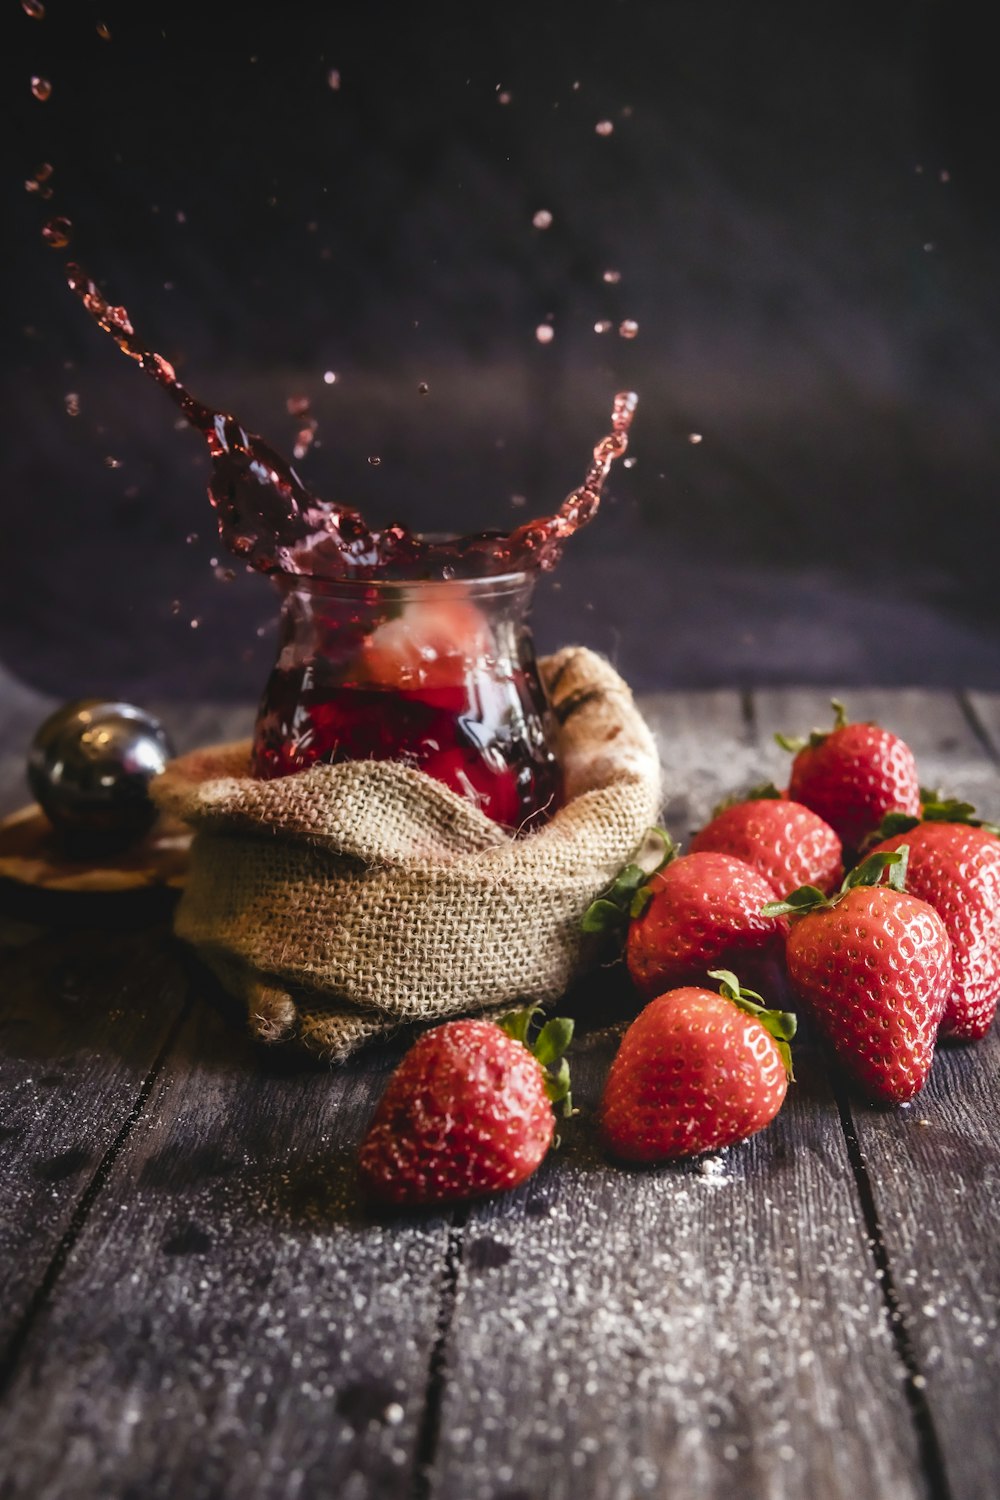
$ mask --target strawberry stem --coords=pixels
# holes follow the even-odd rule
[[[827,740],[832,732],[844,728],[849,722],[844,705],[840,700],[834,698],[830,700],[835,713],[833,731],[823,731],[815,729],[809,734],[808,738],[787,736],[776,732],[774,737],[779,746],[792,754],[796,754],[806,747],[817,748]]]

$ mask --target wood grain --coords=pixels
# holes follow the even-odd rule
[[[651,1171],[620,1170],[601,1155],[593,1115],[622,1024],[637,1008],[619,967],[600,973],[568,1001],[580,1023],[574,1087],[582,1113],[565,1127],[563,1146],[520,1193],[453,1213],[380,1221],[366,1216],[353,1195],[353,1151],[396,1052],[381,1048],[334,1072],[253,1048],[220,994],[198,969],[191,980],[163,931],[139,912],[98,933],[5,920],[0,1010],[6,1138],[0,1141],[8,1212],[0,1218],[1,1331],[13,1345],[0,1412],[0,1495],[5,1500],[285,1500],[343,1494],[346,1500],[629,1500],[642,1494],[756,1500],[975,1500],[992,1493],[1000,1466],[997,1419],[998,1167],[991,1127],[1000,1091],[1000,1041],[943,1052],[913,1109],[879,1113],[832,1093],[819,1052],[799,1048],[799,1081],[774,1127],[708,1162]],[[662,744],[669,827],[684,838],[727,792],[788,769],[769,734],[829,722],[829,692],[656,694],[642,704]],[[848,694],[853,715],[879,717],[914,744],[923,775],[1000,812],[1000,699],[907,691]],[[163,706],[180,747],[245,735],[252,713]],[[0,732],[0,794],[38,719],[39,698],[18,686],[17,709]]]
[[[435,1500],[654,1495],[814,1497],[913,1497],[928,1493],[904,1387],[905,1373],[891,1335],[837,1108],[812,1054],[799,1051],[799,1082],[774,1126],[745,1145],[700,1163],[654,1171],[623,1170],[604,1161],[594,1134],[594,1109],[618,1039],[616,1030],[595,1031],[574,1049],[575,1094],[583,1112],[566,1130],[566,1145],[522,1192],[470,1213],[446,1355],[447,1384],[440,1414],[438,1460],[428,1490]],[[683,799],[679,822],[697,827],[718,798],[744,781],[760,779],[760,756],[736,694],[660,696],[643,705],[660,739],[670,795]]]
[[[522,1192],[472,1213],[466,1232],[455,1313],[448,1344],[439,1447],[430,1493],[437,1500],[482,1500],[501,1495],[547,1500],[643,1495],[804,1497],[907,1499],[925,1494],[916,1441],[834,1104],[810,1060],[799,1059],[800,1081],[774,1126],[748,1143],[704,1162],[652,1171],[624,1170],[602,1160],[591,1123],[616,1038],[597,1033],[575,1054],[576,1091],[585,1114],[566,1130],[566,1145]]]
[[[387,1054],[335,1071],[268,1063],[203,996],[167,1062],[26,1346],[0,1419],[0,1447],[16,1494],[47,1500],[65,1496],[218,1497],[348,1494],[361,1498],[405,1496],[420,1432],[430,1355],[435,1339],[449,1224],[439,1216],[379,1224],[360,1213],[352,1187],[354,1149],[387,1068]]]
[[[81,1203],[123,1131],[179,1014],[184,1000],[184,984],[163,928],[142,934],[95,932],[54,934],[0,922],[0,1198],[0,1350],[8,1347],[71,1226]]]
[[[918,1418],[923,1413],[931,1460],[937,1449],[953,1500],[976,1500],[995,1492],[1000,1466],[1000,1340],[997,1333],[1000,1296],[1000,1150],[994,1125],[1000,1091],[1000,1037],[995,1026],[988,1039],[974,1046],[940,1048],[927,1087],[909,1108],[881,1111],[844,1092],[845,1117],[856,1139],[862,1190],[870,1191],[873,1237],[885,1253],[885,1288],[901,1350],[910,1360]],[[851,716],[871,718],[902,735],[914,750],[922,780],[970,798],[986,817],[1000,818],[1000,773],[984,752],[980,734],[955,696],[910,690],[850,694]],[[779,720],[801,723],[802,695],[758,694],[756,704],[762,730]],[[990,705],[980,696],[974,706],[991,729]]]

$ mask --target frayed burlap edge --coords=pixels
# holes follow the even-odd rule
[[[565,804],[538,830],[515,839],[453,791],[401,763],[368,761],[313,767],[295,776],[260,782],[250,776],[248,744],[199,750],[172,763],[155,785],[156,801],[195,829],[189,877],[174,920],[178,935],[193,946],[227,990],[246,1003],[251,1032],[265,1043],[296,1041],[323,1057],[341,1061],[362,1044],[406,1026],[470,1012],[495,1012],[524,1001],[551,1003],[594,960],[593,948],[579,929],[584,910],[631,854],[659,812],[660,776],[656,745],[624,682],[605,659],[584,648],[567,648],[539,663],[557,725],[555,749],[564,774]]]

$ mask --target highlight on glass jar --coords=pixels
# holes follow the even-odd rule
[[[299,772],[314,763],[369,759],[402,761],[432,776],[479,807],[493,821],[520,832],[545,821],[560,803],[560,774],[551,746],[552,722],[537,667],[528,618],[534,576],[517,572],[493,577],[410,580],[322,580],[282,574],[275,579],[283,596],[278,658],[264,691],[255,728],[253,774],[266,779]]]

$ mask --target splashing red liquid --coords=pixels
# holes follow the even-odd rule
[[[69,284],[104,331],[167,392],[208,444],[211,460],[209,494],[225,545],[262,573],[277,575],[284,593],[279,660],[267,683],[257,719],[252,766],[261,778],[293,774],[318,761],[402,759],[448,785],[499,823],[523,832],[549,816],[559,804],[562,778],[549,744],[547,709],[523,615],[531,580],[517,577],[555,566],[565,540],[594,516],[613,460],[625,454],[636,397],[627,392],[615,396],[611,432],[598,444],[582,484],[555,513],[505,532],[491,531],[441,539],[422,536],[399,524],[373,531],[358,511],[324,502],[307,490],[290,464],[232,416],[200,403],[179,381],[171,364],[138,338],[125,308],[111,305],[79,266],[68,266]],[[309,410],[306,398],[291,398],[288,410],[304,420]]]
[[[178,380],[171,364],[138,337],[125,308],[112,306],[80,266],[67,266],[68,283],[100,326],[132,360],[171,396],[189,423],[203,435],[212,458],[209,497],[217,515],[221,539],[232,552],[262,573],[296,574],[320,579],[481,577],[522,570],[552,569],[566,540],[595,515],[612,462],[624,455],[637,398],[632,392],[619,393],[614,400],[611,432],[598,443],[583,482],[554,514],[529,521],[509,532],[487,531],[442,540],[423,537],[396,522],[379,531],[371,529],[358,511],[321,500],[306,488],[291,465],[258,436],[247,432],[235,417],[201,403]]]

